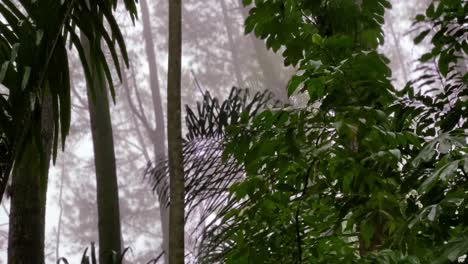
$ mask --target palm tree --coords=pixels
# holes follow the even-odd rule
[[[89,61],[85,58],[83,48],[77,34],[78,30],[92,41],[97,35],[102,36],[111,52],[116,68],[120,68],[116,50],[116,41],[124,58],[128,62],[124,41],[112,13],[117,5],[117,0],[92,1],[78,0],[61,1],[49,0],[35,1],[31,0],[3,0],[0,4],[0,14],[5,24],[0,23],[0,60],[2,64],[0,81],[7,91],[1,95],[0,105],[1,109],[0,130],[2,137],[2,145],[8,149],[1,154],[6,158],[2,162],[3,170],[0,179],[0,191],[4,191],[10,168],[12,168],[12,181],[9,250],[9,263],[26,263],[32,259],[44,262],[44,223],[48,168],[50,156],[55,160],[60,136],[63,148],[70,124],[70,79],[68,65],[68,53],[66,47],[67,41],[76,48],[80,56],[87,80],[90,80]],[[112,77],[101,47],[93,46],[93,61],[99,61],[103,69],[113,95]],[[133,20],[136,16],[136,8],[134,0],[125,0],[124,4]],[[103,27],[104,23],[111,25],[108,30]],[[105,17],[105,21],[97,20],[101,16]]]
[[[112,125],[109,106],[108,93],[103,75],[104,73],[101,65],[97,62],[92,64],[91,75],[92,73],[93,83],[87,83],[88,104],[93,142],[95,170],[96,177],[97,197],[99,245],[99,259],[102,264],[112,257],[113,252],[120,256],[121,246],[121,232],[119,202],[117,176]],[[82,36],[82,44],[85,50],[88,60],[92,62],[91,53],[91,49],[92,45],[85,36]],[[94,99],[91,88],[94,84],[95,89],[94,92]],[[101,45],[101,41],[99,41],[93,45]]]

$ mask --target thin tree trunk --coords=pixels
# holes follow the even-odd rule
[[[127,98],[128,103],[132,113],[135,118],[132,119],[137,133],[137,137],[143,149],[143,153],[145,157],[149,162],[150,158],[147,152],[144,144],[143,137],[136,121],[137,117],[142,122],[146,122],[147,120],[143,118],[144,113],[139,113],[135,106],[133,104],[131,100],[128,81],[127,77],[122,70],[123,83]],[[160,208],[159,210],[161,222],[161,230],[163,237],[162,248],[164,252],[164,263],[169,263],[168,259],[169,245],[169,219],[168,208],[164,207],[164,202],[160,201]],[[147,123],[145,127],[150,126]],[[139,91],[134,91],[137,93]],[[156,149],[156,146],[153,148]],[[151,131],[147,131],[148,133]]]
[[[182,42],[181,17],[182,15],[181,0],[169,0],[169,33],[168,74],[168,143],[169,163],[170,185],[170,215],[169,232],[170,236],[169,243],[169,264],[184,264],[184,177],[182,147],[181,114],[181,46]]]
[[[164,119],[162,103],[160,92],[159,78],[153,36],[150,21],[150,14],[146,0],[140,0],[143,24],[143,31],[145,42],[145,49],[148,60],[149,70],[150,84],[155,122],[156,127],[154,131],[148,131],[153,142],[154,156],[155,163],[166,159],[165,143],[166,139]],[[161,229],[163,237],[163,249],[165,253],[164,256],[165,263],[167,264],[169,260],[169,225],[167,208],[162,204],[160,199],[160,209]]]
[[[53,119],[52,100],[51,96],[47,94],[43,100],[41,118],[41,127],[42,149],[46,164],[44,168],[40,162],[39,155],[40,149],[32,136],[28,138],[20,160],[17,162],[13,171],[10,216],[8,250],[8,263],[13,264],[21,264],[31,263],[31,259],[36,263],[44,263],[44,238],[47,180],[51,150],[54,124]]]
[[[65,158],[62,162],[61,175],[60,183],[59,196],[59,212],[57,228],[56,243],[56,262],[60,257],[60,243],[61,229],[62,221],[63,209],[62,202],[63,188],[65,173]]]
[[[394,20],[393,16],[390,13],[388,17],[392,20],[389,23],[390,34],[391,34],[393,41],[394,42],[398,60],[399,65],[400,63],[400,68],[404,79],[404,83],[405,85],[408,81],[408,71],[403,58],[401,45],[400,40],[396,34],[394,30],[393,24]]]
[[[239,54],[236,43],[234,43],[233,31],[232,26],[227,9],[226,5],[225,0],[220,0],[224,21],[228,38],[229,46],[231,53],[233,67],[235,76],[236,76],[237,84],[239,87],[243,86],[243,80],[242,75],[240,69],[240,62],[238,54]]]
[[[98,63],[94,63],[90,55],[91,49],[89,41],[82,34],[82,44],[87,56],[88,61],[92,66],[92,76],[95,96],[94,101],[89,83],[87,89],[93,144],[96,176],[98,219],[99,247],[99,259],[100,263],[107,263],[113,252],[120,254],[121,250],[121,231],[119,206],[118,187],[116,170],[114,144],[108,98],[108,91],[104,78],[104,74],[102,69]]]
[[[154,141],[154,151],[155,159],[158,160],[159,159],[164,160],[166,155],[165,148],[165,129],[162,102],[160,94],[160,90],[158,73],[155,50],[154,49],[154,45],[152,37],[152,33],[149,16],[149,12],[146,0],[140,0],[142,13],[143,27],[144,36],[145,42],[145,50],[147,55],[149,68],[150,85],[152,97],[154,116],[155,114],[155,123],[156,125],[155,132],[152,138]]]

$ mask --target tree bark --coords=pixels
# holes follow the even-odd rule
[[[104,73],[99,63],[96,63],[91,56],[91,49],[89,41],[82,34],[82,44],[91,66],[91,72],[95,95],[94,100],[90,84],[87,85],[88,104],[90,116],[93,144],[96,176],[98,219],[99,249],[99,263],[107,263],[113,252],[120,255],[121,249],[121,231],[119,206],[118,187],[116,170],[114,144],[108,98],[108,91],[104,77]]]
[[[12,183],[11,204],[9,228],[8,255],[8,263],[13,264],[44,263],[44,239],[47,180],[52,143],[53,131],[54,125],[53,121],[52,98],[48,93],[44,96],[41,113],[41,129],[42,149],[45,160],[45,167],[40,163],[39,154],[40,149],[35,140],[31,135],[27,140],[21,158],[15,165],[12,176]]]
[[[154,160],[157,163],[166,159],[165,143],[166,138],[164,118],[160,89],[157,64],[157,59],[153,40],[153,36],[150,21],[150,15],[148,6],[146,0],[141,0],[140,2],[142,15],[144,39],[145,41],[145,49],[148,60],[151,93],[152,97],[153,109],[155,120],[155,131],[148,131],[153,142]],[[164,258],[165,264],[169,263],[169,217],[168,210],[160,200],[160,209],[161,229],[163,238],[162,247],[165,253]]]
[[[184,177],[182,147],[181,114],[181,44],[182,40],[181,19],[182,13],[181,0],[169,0],[169,38],[168,69],[168,142],[169,163],[170,185],[170,215],[169,232],[170,236],[169,243],[169,264],[184,264]]]

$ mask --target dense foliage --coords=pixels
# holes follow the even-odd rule
[[[290,107],[262,112],[255,117],[229,129],[226,153],[234,157],[245,170],[245,179],[231,187],[231,193],[237,200],[237,205],[226,213],[212,239],[218,242],[204,252],[204,262],[248,263],[454,263],[468,251],[468,204],[466,191],[468,171],[467,140],[467,112],[468,96],[466,67],[468,6],[466,2],[449,0],[435,1],[429,6],[425,15],[416,16],[416,44],[431,36],[432,50],[421,57],[418,77],[401,90],[390,83],[391,72],[387,65],[387,59],[376,50],[383,41],[382,25],[385,9],[391,6],[386,0],[286,1],[258,1],[254,2],[246,23],[246,30],[265,40],[268,47],[282,51],[285,63],[297,65],[299,71],[289,82],[288,93],[308,94],[309,102],[305,108],[295,109]],[[253,4],[246,0],[245,5]]]

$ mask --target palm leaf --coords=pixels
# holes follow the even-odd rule
[[[248,90],[244,89],[233,88],[228,98],[221,103],[207,91],[204,96],[202,102],[197,103],[196,112],[186,105],[186,124],[188,132],[185,138],[183,146],[185,181],[186,222],[193,223],[191,234],[197,248],[201,245],[205,237],[217,221],[235,204],[229,195],[229,186],[243,178],[243,168],[232,158],[224,159],[223,157],[225,132],[227,127],[237,124],[244,118],[250,119],[268,106],[277,104],[270,92],[259,92],[250,97]],[[145,174],[151,177],[153,188],[161,202],[160,206],[169,207],[168,160],[157,161],[153,168],[150,164]]]

